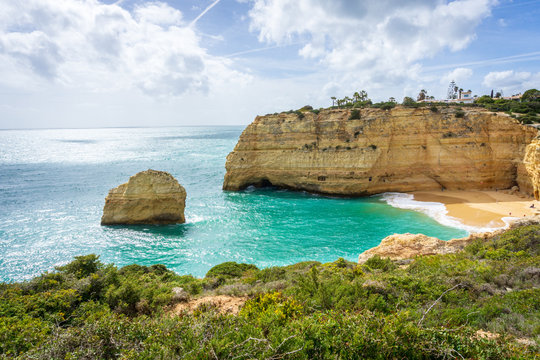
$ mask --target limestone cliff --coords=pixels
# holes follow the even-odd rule
[[[363,109],[359,110],[359,119],[350,119],[352,110],[324,110],[317,114],[310,112],[303,113],[303,117],[293,113],[260,116],[244,130],[233,152],[228,155],[223,189],[228,190],[239,190],[251,185],[269,185],[332,195],[359,196],[391,191],[404,192],[417,190],[448,189],[485,189],[508,188],[518,183],[525,188],[532,188],[527,172],[522,163],[526,147],[536,135],[537,129],[521,125],[509,116],[501,113],[494,113],[478,108],[465,110],[461,118],[454,108],[440,108],[436,111],[426,108],[405,108],[399,106],[391,110]]]
[[[413,234],[408,233],[404,234],[397,234],[391,235],[383,239],[379,245],[366,251],[359,255],[359,263],[363,263],[373,256],[378,255],[384,258],[389,258],[393,260],[409,259],[418,256],[454,253],[463,249],[473,239],[470,237],[459,239],[453,239],[448,241],[444,241],[434,237],[429,237],[422,234]]]
[[[101,223],[103,225],[128,224],[168,224],[185,222],[184,211],[185,207],[186,191],[173,176],[166,172],[151,170],[147,170],[130,177],[129,181],[111,190],[106,198]]]
[[[531,180],[530,183],[531,187],[527,189],[534,194],[535,199],[539,201],[540,189],[540,139],[535,139],[527,146],[525,156],[523,163],[528,176]]]

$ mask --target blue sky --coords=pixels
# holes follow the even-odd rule
[[[251,122],[256,115],[300,108],[308,103],[317,108],[329,106],[331,96],[343,97],[363,88],[374,101],[416,96],[421,89],[438,98],[444,97],[450,80],[480,96],[494,89],[511,95],[540,85],[540,1],[522,0],[422,0],[412,1],[390,0],[369,1],[361,0],[186,0],[171,1],[118,0],[0,0],[0,128],[102,127],[109,126],[241,125]]]

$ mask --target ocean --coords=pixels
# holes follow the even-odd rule
[[[252,263],[261,268],[312,260],[328,262],[341,257],[355,262],[361,252],[379,244],[384,237],[396,233],[420,233],[445,239],[465,236],[468,230],[457,223],[445,222],[439,206],[434,213],[428,208],[414,205],[406,194],[390,194],[358,199],[330,198],[306,193],[275,189],[248,189],[241,192],[225,192],[221,189],[224,175],[226,156],[234,147],[243,129],[239,127],[119,128],[95,129],[0,130],[0,281],[9,282],[25,280],[70,261],[76,256],[94,253],[100,256],[101,261],[122,266],[135,263],[142,265],[163,264],[178,273],[202,277],[213,266],[226,261]],[[99,226],[104,200],[109,190],[128,180],[131,175],[147,169],[167,171],[177,178],[187,191],[186,224],[166,226]]]

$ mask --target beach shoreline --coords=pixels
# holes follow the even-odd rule
[[[444,205],[447,211],[447,216],[454,218],[467,227],[490,228],[494,230],[506,227],[510,220],[523,218],[540,214],[540,202],[523,194],[516,194],[506,190],[494,191],[482,191],[446,190],[444,191],[421,191],[411,192],[415,201],[434,203],[440,203]]]

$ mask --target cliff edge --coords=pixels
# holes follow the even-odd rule
[[[407,108],[399,106],[391,110],[361,109],[353,117],[350,109],[328,109],[316,114],[312,112],[279,114],[259,116],[244,130],[234,150],[227,158],[223,190],[240,190],[252,185],[258,186],[269,185],[331,195],[362,196],[391,191],[398,192],[441,189],[464,190],[480,190],[509,188],[517,184],[532,195],[533,189],[530,172],[523,162],[527,147],[538,133],[535,128],[522,125],[508,115],[477,108],[458,111],[453,107],[427,108]]]

